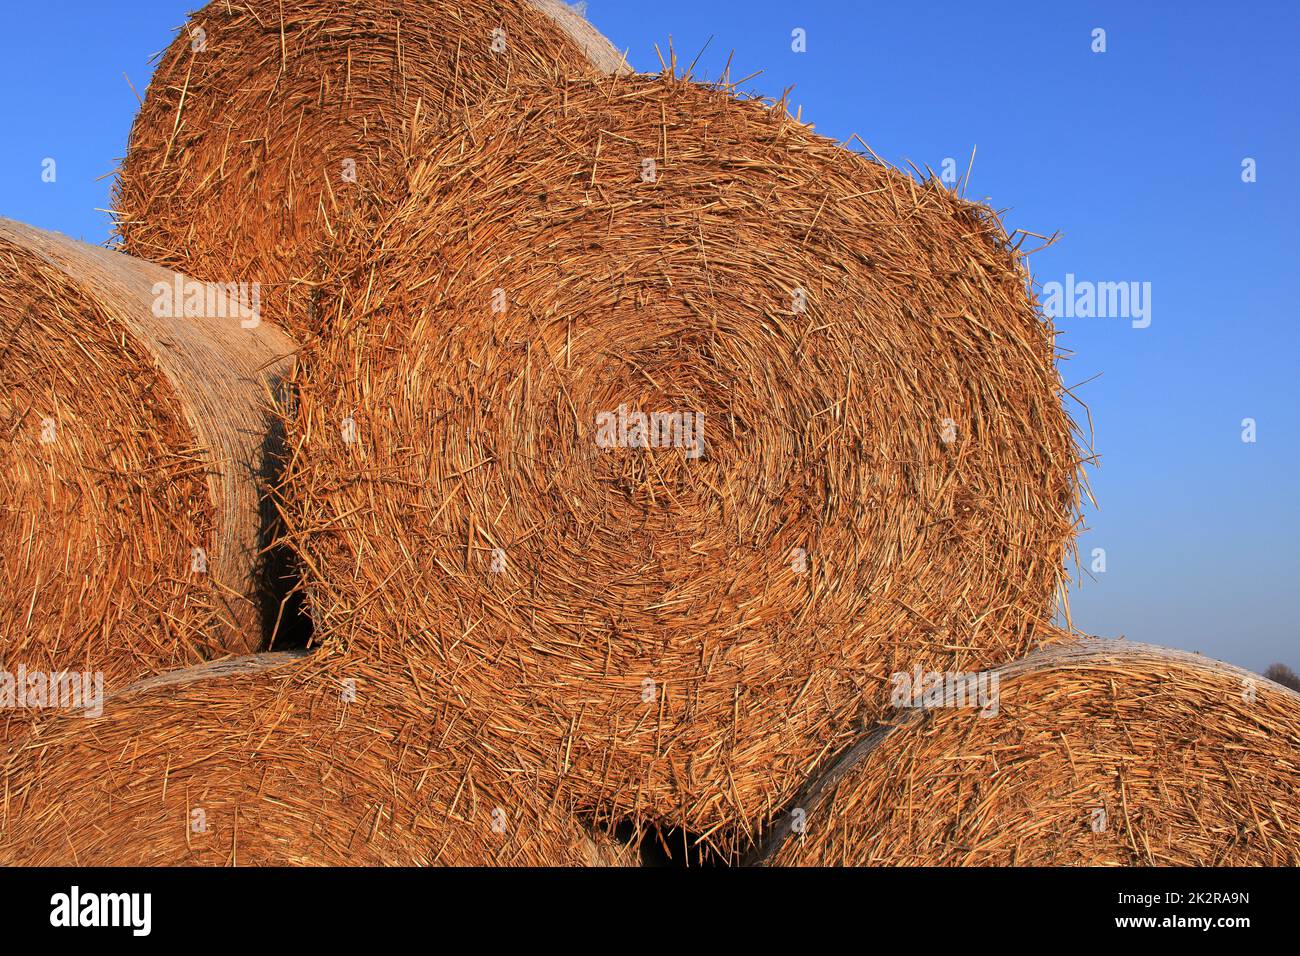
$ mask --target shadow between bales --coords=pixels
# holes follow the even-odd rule
[[[625,821],[614,826],[610,834],[624,844],[636,847],[641,859],[641,865],[647,867],[682,868],[724,868],[730,865],[725,858],[705,842],[701,841],[698,834],[692,834],[678,827],[668,828],[648,827],[639,833],[633,823]]]
[[[257,581],[258,608],[262,631],[260,651],[300,650],[310,647],[314,630],[312,619],[307,609],[300,562],[285,540],[284,519],[274,503],[286,463],[284,422],[277,414],[268,413],[258,478],[260,491],[258,546],[260,556],[255,569]]]

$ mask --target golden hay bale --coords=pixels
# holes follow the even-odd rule
[[[203,666],[136,685],[109,697],[100,718],[62,715],[37,723],[0,767],[7,796],[0,814],[0,865],[613,865],[625,863],[605,841],[596,842],[560,807],[506,778],[494,775],[477,755],[472,731],[453,717],[444,719],[421,706],[419,691],[342,656],[298,658],[290,653]]]
[[[798,796],[760,859],[773,865],[1212,865],[1300,865],[1300,695],[1252,673],[1200,656],[1148,645],[1089,640],[1045,649],[999,671],[998,705],[982,717],[978,709],[953,706],[955,688],[948,688],[942,705],[904,711],[893,725],[868,734]]]
[[[261,478],[278,443],[272,434],[271,386],[285,374],[294,344],[266,323],[209,314],[171,318],[158,315],[181,276],[126,256],[0,218],[0,351],[0,418],[6,443],[0,466],[0,658],[6,671],[98,670],[109,687],[120,687],[136,677],[258,646],[258,556],[267,517]]]
[[[506,738],[529,749],[536,766],[570,783],[580,808],[683,827],[724,851],[751,838],[812,770],[885,706],[886,676],[904,661],[938,668],[987,666],[1025,653],[1057,587],[1077,505],[1077,451],[1054,360],[1053,331],[1038,315],[998,220],[986,209],[837,147],[775,108],[667,76],[569,82],[559,89],[529,89],[417,144],[408,179],[344,222],[323,266],[320,303],[336,333],[313,345],[298,366],[284,501],[318,630],[377,657],[409,661],[440,698],[461,700]],[[667,447],[603,447],[619,409],[677,414]]]
[[[576,12],[557,0],[214,0],[194,15],[162,56],[132,132],[113,200],[125,251],[204,279],[260,281],[269,317],[307,316],[292,307],[294,281],[310,273],[312,257],[338,195],[373,177],[391,142],[418,112],[427,121],[446,122],[517,79],[543,80],[562,72],[624,69],[622,56]]]

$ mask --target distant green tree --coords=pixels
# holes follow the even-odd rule
[[[1273,663],[1264,672],[1264,677],[1295,690],[1300,691],[1300,676],[1287,665],[1280,663]]]

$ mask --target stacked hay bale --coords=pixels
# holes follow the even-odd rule
[[[1300,695],[1254,674],[1192,654],[1128,642],[1085,641],[1048,648],[997,671],[998,699],[992,710],[959,705],[950,686],[922,708],[901,711],[895,721],[858,741],[796,799],[759,860],[773,865],[1290,866],[1300,865],[1300,809],[1293,798],[1300,789]]]
[[[681,827],[729,857],[748,846],[808,776],[886,709],[891,671],[988,667],[1025,654],[1060,582],[1077,499],[1077,453],[1056,367],[1052,331],[1035,311],[1017,258],[991,212],[821,139],[778,108],[670,77],[585,80],[514,90],[489,109],[417,136],[393,178],[376,182],[370,207],[343,222],[323,262],[319,309],[334,333],[303,354],[289,426],[295,451],[283,494],[317,627],[373,660],[410,666],[430,692],[523,749],[531,770],[558,781],[579,808],[605,818]]]
[[[99,717],[63,715],[38,723],[3,759],[6,800],[0,808],[0,865],[333,865],[626,865],[629,856],[607,839],[594,840],[559,806],[521,779],[496,775],[478,758],[473,729],[452,715],[434,716],[418,690],[360,661],[337,656],[274,654],[197,668],[140,684],[111,695]]]
[[[394,161],[391,145],[415,116],[445,124],[519,79],[543,80],[563,72],[624,70],[622,57],[583,18],[558,0],[214,0],[197,13],[163,54],[132,132],[114,200],[125,251],[204,279],[260,281],[268,315],[302,330],[308,319],[306,299],[293,296],[297,282],[310,274],[318,239],[327,232],[335,202],[376,175],[377,168]]]
[[[0,462],[0,659],[7,674],[99,671],[107,687],[121,687],[135,678],[233,652],[255,651],[259,641],[260,551],[267,528],[263,480],[279,447],[270,410],[274,385],[285,374],[294,344],[281,333],[238,312],[210,309],[208,299],[189,297],[184,277],[128,257],[0,218],[0,351],[0,418],[7,444]],[[23,703],[6,698],[5,722],[23,713]]]
[[[991,211],[820,138],[775,106],[674,77],[631,77],[614,49],[560,0],[213,0],[166,50],[133,131],[114,202],[127,250],[206,279],[258,283],[256,319],[187,309],[185,279],[162,269],[0,220],[0,334],[6,360],[0,407],[13,446],[0,473],[0,653],[7,668],[100,670],[115,691],[90,712],[16,723],[1,761],[0,864],[627,865],[633,854],[576,819],[667,829],[724,859],[776,864],[1298,864],[1300,696],[1226,665],[1148,646],[1078,641],[1042,623],[1061,585],[1079,502],[1079,459],[1049,327],[1036,310],[1019,257]],[[264,412],[294,344],[257,320],[264,313],[307,338],[283,414],[294,456],[279,497],[323,649],[162,671],[259,644],[260,555],[272,524],[258,487],[272,477],[282,440]]]

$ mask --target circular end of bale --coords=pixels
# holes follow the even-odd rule
[[[18,669],[49,679],[66,669],[98,673],[109,688],[154,673],[257,646],[258,554],[264,532],[262,468],[278,448],[271,430],[271,384],[284,373],[293,344],[268,327],[242,328],[235,318],[177,315],[157,307],[183,278],[145,262],[0,218],[0,281],[7,292],[1,304],[0,418],[11,443],[0,466],[0,636],[10,707],[24,708],[13,685]]]
[[[324,261],[322,294],[339,326],[300,363],[285,498],[317,622],[355,647],[408,660],[502,735],[529,748],[534,768],[567,783],[579,805],[603,817],[663,822],[732,848],[752,841],[812,770],[882,712],[894,669],[991,666],[1029,651],[1055,595],[1073,533],[1078,456],[1055,362],[1053,334],[1027,293],[1023,269],[991,211],[818,137],[779,108],[673,78],[628,78],[522,89],[457,130],[418,140],[400,181],[346,223]]]

